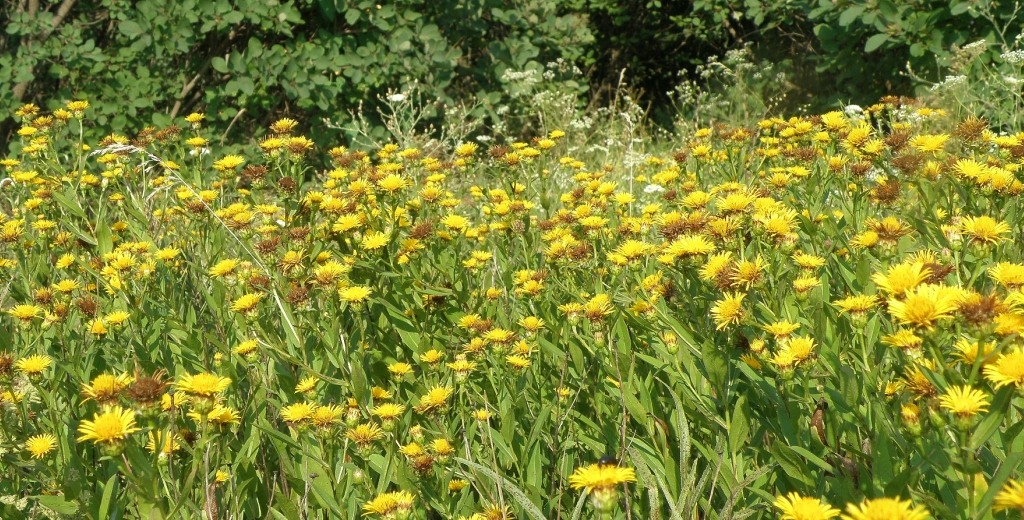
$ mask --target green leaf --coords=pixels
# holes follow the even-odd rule
[[[840,26],[844,27],[848,26],[860,17],[866,8],[866,5],[862,4],[857,4],[849,7],[842,12],[839,17],[838,22]]]
[[[63,515],[71,515],[78,512],[78,504],[65,500],[63,497],[51,495],[40,495],[38,496],[32,497],[38,499],[39,504],[56,512]]]
[[[130,38],[135,38],[143,33],[144,29],[136,22],[131,20],[125,20],[120,23],[118,27],[121,33],[126,36]]]
[[[734,408],[728,431],[730,448],[734,453],[738,453],[749,438],[750,432],[749,421],[747,417],[746,408],[747,399],[746,395],[742,395],[738,398]]]
[[[889,41],[890,37],[888,34],[881,33],[875,35],[868,39],[864,47],[864,51],[869,53],[875,51],[884,44]]]
[[[776,441],[772,446],[771,452],[776,462],[783,468],[785,476],[791,478],[809,488],[813,485],[813,481],[806,473],[806,465],[799,455],[791,447],[787,446],[781,442]]]
[[[111,518],[110,508],[112,504],[112,499],[118,486],[117,482],[118,474],[114,472],[103,487],[103,494],[100,503],[97,518]]]

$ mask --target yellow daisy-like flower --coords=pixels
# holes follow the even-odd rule
[[[723,299],[716,302],[711,309],[711,313],[716,325],[716,330],[723,330],[731,324],[738,324],[743,318],[745,314],[742,303],[746,295],[742,293],[727,294]]]
[[[378,425],[371,423],[364,423],[355,426],[347,431],[345,435],[348,439],[357,444],[359,447],[364,448],[377,440],[383,438],[384,432]]]
[[[231,383],[231,379],[229,378],[209,373],[200,373],[193,375],[186,374],[182,376],[176,384],[177,389],[182,392],[191,397],[211,398],[225,391]]]
[[[787,337],[800,328],[800,325],[783,319],[782,321],[774,322],[770,324],[762,326],[763,330],[771,334],[777,339],[783,338]]]
[[[858,504],[848,504],[846,514],[842,515],[842,520],[925,520],[929,518],[929,512],[923,506],[914,506],[910,500],[904,501],[891,498],[881,498],[877,499],[867,499]]]
[[[988,396],[981,390],[975,389],[968,385],[962,385],[960,386],[954,386],[947,390],[939,399],[941,407],[951,412],[958,417],[971,417],[988,409]]]
[[[314,425],[320,428],[329,428],[339,424],[343,410],[339,405],[333,404],[319,406],[314,410],[313,414],[309,419]]]
[[[385,233],[373,231],[369,231],[364,235],[360,243],[361,249],[369,251],[380,249],[388,244],[389,238]]]
[[[253,311],[265,295],[261,293],[250,293],[239,297],[232,303],[231,308],[232,311],[247,314]]]
[[[216,170],[222,172],[236,168],[245,162],[243,157],[236,155],[228,155],[221,159],[214,162],[212,167]]]
[[[987,273],[992,280],[1001,285],[1010,289],[1021,288],[1024,284],[1024,264],[1019,264],[1007,262],[1000,262],[988,268]]]
[[[385,403],[380,405],[376,406],[371,409],[371,414],[379,418],[383,421],[393,421],[400,417],[406,409],[405,405],[392,403]]]
[[[302,403],[294,403],[283,408],[280,413],[283,420],[291,424],[299,424],[307,421],[312,418],[317,405],[303,401]]]
[[[234,273],[237,268],[241,263],[241,261],[237,259],[226,259],[220,261],[212,267],[208,271],[212,277],[219,278],[227,276]]]
[[[436,386],[429,390],[425,395],[421,397],[419,405],[415,408],[418,413],[428,413],[443,408],[454,391],[450,387],[440,386]]]
[[[112,445],[126,439],[130,434],[140,430],[136,425],[134,411],[117,406],[103,408],[101,412],[94,415],[93,420],[85,420],[80,424],[78,431],[80,435],[77,439],[78,442],[89,441],[99,444]]]
[[[1019,347],[1006,353],[999,355],[995,361],[985,366],[983,370],[984,376],[998,388],[1011,384],[1019,388],[1024,387],[1024,350]]]
[[[636,482],[635,469],[623,467],[612,464],[592,464],[584,467],[577,468],[570,477],[569,482],[572,489],[583,489],[588,492],[611,489],[628,482]]]
[[[406,491],[398,491],[394,492],[384,493],[379,495],[363,506],[363,515],[368,516],[375,515],[386,519],[405,517],[410,513],[416,497],[411,493]]]
[[[945,144],[951,136],[944,134],[922,134],[914,137],[910,140],[910,145],[919,151],[929,153],[937,152],[943,150]]]
[[[369,287],[363,286],[351,286],[346,288],[339,290],[339,296],[341,300],[350,303],[361,303],[367,300],[372,293],[372,291]]]
[[[20,304],[22,305],[17,305],[7,311],[9,315],[23,322],[28,322],[37,317],[41,314],[42,310],[41,308],[35,305],[27,304]]]
[[[32,355],[18,360],[14,365],[17,370],[27,375],[32,376],[40,374],[52,365],[52,358],[45,355]]]
[[[907,292],[903,300],[889,299],[889,313],[900,323],[904,325],[911,325],[929,330],[937,320],[951,318],[953,314],[958,308],[959,293],[947,287],[935,285],[924,285]]]
[[[105,403],[116,399],[125,388],[126,388],[133,382],[134,378],[127,374],[116,375],[108,374],[102,374],[93,379],[91,383],[87,385],[83,385],[82,394],[87,400],[91,399],[101,403]]]
[[[883,291],[895,297],[901,297],[905,292],[913,289],[919,285],[923,284],[931,275],[931,270],[926,267],[923,262],[909,262],[892,266],[886,273],[877,273],[872,276],[872,281]]]
[[[447,228],[454,231],[463,231],[469,227],[469,220],[461,215],[451,214],[445,217],[441,220],[441,224]]]
[[[304,378],[297,383],[295,389],[297,393],[303,394],[311,392],[315,389],[317,384],[320,380],[315,376],[310,376],[305,378]]]
[[[827,520],[839,516],[840,511],[831,507],[829,504],[817,498],[800,496],[800,493],[792,492],[787,495],[777,497],[773,505],[781,512],[779,520]]]
[[[57,444],[57,440],[55,436],[51,434],[42,434],[33,436],[26,440],[23,448],[30,453],[33,458],[39,459],[44,457],[55,449]]]
[[[986,246],[993,245],[1008,239],[1011,232],[1010,226],[1004,222],[998,221],[988,216],[981,216],[977,217],[966,217],[962,219],[960,231],[969,238],[971,243]]]
[[[1012,509],[1024,512],[1024,483],[1011,479],[1006,482],[995,497],[994,501],[993,510],[998,511]]]

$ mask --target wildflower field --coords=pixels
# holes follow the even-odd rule
[[[998,131],[983,118],[949,113],[894,96],[865,109],[698,128],[662,140],[629,134],[594,153],[584,132],[544,127],[532,139],[352,148],[303,138],[300,122],[281,118],[257,144],[225,152],[195,112],[171,126],[84,143],[90,105],[76,100],[50,113],[26,104],[18,112],[20,143],[0,166],[0,518],[114,518],[651,519],[1012,519],[1024,511],[1022,412],[1024,380],[1024,259],[1021,205],[1024,135]]]

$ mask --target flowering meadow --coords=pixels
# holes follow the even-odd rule
[[[29,104],[17,111],[20,141],[0,167],[0,518],[413,519],[712,519],[861,520],[1017,518],[1023,510],[1024,258],[1021,206],[1024,135],[997,130],[982,117],[952,115],[912,99],[889,97],[870,107],[693,129],[665,140],[625,137],[598,150],[573,128],[547,128],[523,140],[401,143],[365,149],[306,139],[297,120],[278,119],[260,141],[228,148],[205,130],[203,113],[193,113],[171,125],[84,143],[90,104],[75,100],[49,113]]]

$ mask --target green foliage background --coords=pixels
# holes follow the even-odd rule
[[[655,115],[672,112],[669,94],[681,73],[747,43],[759,57],[786,65],[791,81],[788,109],[809,104],[816,110],[842,102],[868,103],[887,93],[912,94],[915,81],[903,72],[907,64],[922,77],[938,81],[954,59],[954,48],[981,38],[1005,46],[1021,31],[1020,7],[1011,2],[984,0],[696,0],[688,3],[653,0],[485,0],[478,1],[202,0],[125,2],[118,0],[18,0],[4,3],[5,32],[0,39],[0,113],[9,114],[23,102],[58,103],[60,99],[86,98],[94,105],[95,133],[138,131],[129,124],[168,124],[173,118],[197,110],[205,111],[213,128],[226,139],[257,135],[270,119],[289,115],[303,121],[313,139],[340,132],[321,121],[328,116],[343,129],[359,115],[373,119],[385,93],[416,82],[437,111],[471,99],[471,117],[493,122],[499,107],[527,103],[529,99],[510,96],[506,71],[537,70],[558,58],[579,67],[589,96],[580,97],[582,103],[606,104],[624,80]],[[11,118],[0,123],[0,140],[6,149],[17,126]]]

